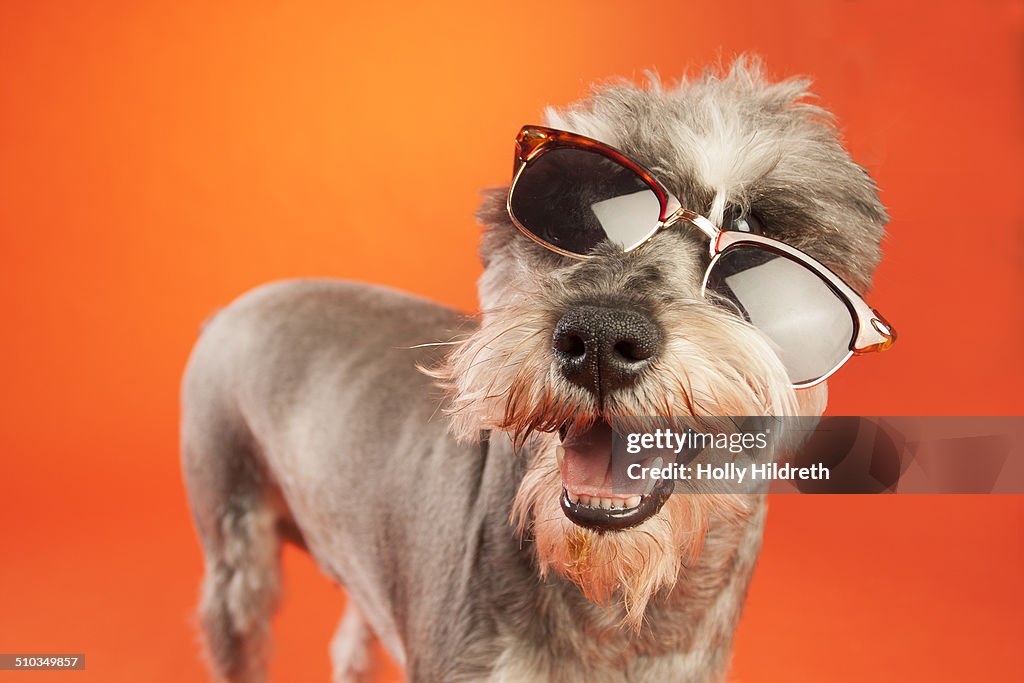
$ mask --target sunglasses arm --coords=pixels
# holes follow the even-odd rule
[[[852,349],[855,354],[861,354],[887,350],[895,343],[897,335],[895,329],[876,311],[867,306],[867,304],[861,301],[862,306],[868,310],[866,315],[857,310],[860,323],[859,330]]]

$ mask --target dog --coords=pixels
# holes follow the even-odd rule
[[[356,283],[307,280],[270,284],[244,295],[204,325],[183,379],[181,439],[184,477],[206,564],[198,614],[209,664],[217,681],[265,681],[271,618],[278,600],[280,547],[286,541],[306,549],[326,575],[345,588],[350,599],[330,648],[336,683],[369,680],[370,647],[377,638],[414,683],[514,682],[722,681],[728,666],[733,636],[761,543],[766,511],[764,496],[618,494],[600,487],[608,456],[597,456],[612,417],[638,415],[821,415],[827,399],[825,376],[800,384],[767,333],[708,293],[708,238],[762,236],[793,249],[861,292],[869,287],[888,219],[872,179],[845,152],[829,113],[809,102],[807,80],[767,80],[758,61],[741,57],[730,67],[665,87],[653,76],[648,84],[612,83],[571,107],[547,110],[545,126],[524,129],[518,142],[516,187],[486,191],[478,216],[483,226],[478,320],[402,292]],[[656,229],[635,245],[610,227],[593,239],[564,197],[579,198],[569,184],[616,163],[601,181],[645,211],[660,211]],[[549,183],[525,150],[541,143],[603,158],[581,156]],[[869,322],[888,344],[892,335],[880,316]],[[612,224],[634,209],[601,208]]]

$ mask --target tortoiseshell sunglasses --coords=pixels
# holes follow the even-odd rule
[[[592,258],[591,250],[605,240],[628,252],[640,247],[658,232],[682,221],[697,228],[710,239],[710,263],[703,277],[702,294],[733,305],[740,316],[764,333],[773,344],[795,388],[806,388],[824,381],[855,354],[886,350],[897,339],[894,329],[836,274],[808,255],[780,241],[752,233],[719,230],[710,220],[684,207],[646,169],[608,145],[580,135],[538,126],[525,126],[517,137],[514,177],[507,200],[508,213],[516,226],[529,238],[555,252],[576,259]]]

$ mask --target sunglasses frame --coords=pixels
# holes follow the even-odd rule
[[[586,260],[596,256],[571,252],[544,241],[519,222],[512,209],[511,202],[517,183],[530,162],[552,149],[572,148],[596,153],[637,174],[657,196],[660,206],[659,220],[640,240],[622,250],[629,253],[649,241],[661,230],[682,222],[690,224],[709,238],[709,253],[711,260],[705,272],[700,295],[706,296],[707,283],[714,267],[727,250],[744,245],[774,252],[816,273],[849,309],[854,326],[848,353],[828,372],[817,378],[792,385],[796,389],[809,388],[826,380],[855,355],[887,350],[897,340],[894,328],[853,289],[830,269],[809,255],[780,241],[760,235],[720,229],[706,217],[686,208],[646,169],[615,149],[599,141],[569,132],[530,124],[522,128],[517,136],[513,178],[506,201],[508,215],[517,228],[528,238],[550,250],[573,259]]]

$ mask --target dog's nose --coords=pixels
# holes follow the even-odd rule
[[[553,348],[560,371],[571,382],[602,395],[612,390],[631,385],[659,351],[661,346],[661,332],[650,314],[633,308],[614,306],[581,305],[569,309],[557,323],[553,336]]]

